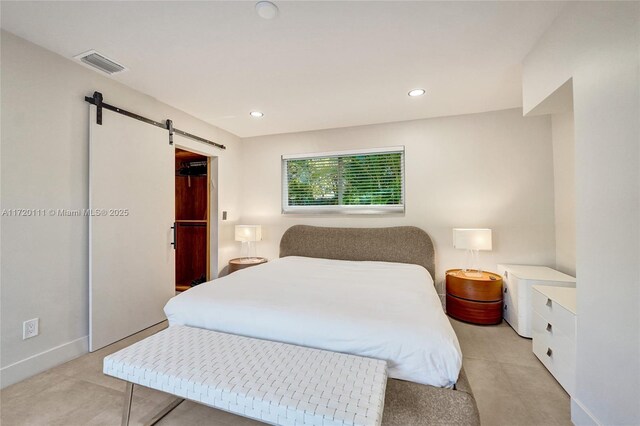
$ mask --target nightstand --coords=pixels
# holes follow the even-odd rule
[[[236,271],[250,267],[262,264],[267,263],[267,259],[260,257],[253,258],[239,258],[231,259],[228,264],[228,275]]]
[[[502,276],[489,272],[482,272],[479,277],[468,276],[460,269],[447,270],[446,277],[446,309],[449,316],[468,323],[484,325],[499,324],[502,320]]]

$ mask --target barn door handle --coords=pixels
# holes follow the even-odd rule
[[[171,242],[171,246],[172,244],[175,251],[177,247],[177,225],[174,221],[174,225],[170,228],[173,230],[173,241]]]

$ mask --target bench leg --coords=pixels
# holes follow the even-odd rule
[[[134,384],[130,382],[126,382],[126,387],[124,397],[124,401],[121,426],[128,426],[129,424],[131,408]]]
[[[124,397],[124,401],[121,426],[129,426],[133,392],[134,384],[130,382],[126,382],[126,387]],[[182,398],[177,398],[159,412],[154,415],[149,422],[145,423],[145,426],[153,426],[185,400]]]
[[[153,416],[153,418],[147,423],[145,423],[145,426],[153,426],[184,401],[185,400],[181,398],[177,398],[159,412]]]

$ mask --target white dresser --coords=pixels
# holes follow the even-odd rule
[[[573,394],[575,386],[576,329],[576,289],[565,287],[541,286],[533,286],[533,352],[569,394]]]
[[[498,264],[498,273],[503,277],[503,317],[520,336],[532,338],[531,328],[532,314],[531,308],[532,292],[532,285],[538,285],[568,287],[576,287],[576,278],[544,266],[516,265]]]

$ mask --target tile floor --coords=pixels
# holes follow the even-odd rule
[[[571,425],[570,416],[570,400],[569,396],[532,352],[531,340],[518,336],[506,322],[495,326],[476,326],[452,320],[450,320],[459,339],[464,359],[463,364],[476,399],[483,425]]]
[[[464,356],[464,365],[477,400],[483,425],[570,425],[569,397],[531,352],[531,340],[521,338],[506,324],[484,327],[470,325],[451,320],[459,338]],[[162,329],[165,325],[161,324],[96,352],[81,357],[0,391],[0,422],[3,426],[26,425],[120,425],[124,384],[118,380],[104,376],[101,371],[103,357]],[[164,425],[187,425],[246,426],[260,423],[186,401],[157,424]],[[135,387],[131,424],[143,424],[173,398],[156,391]]]

